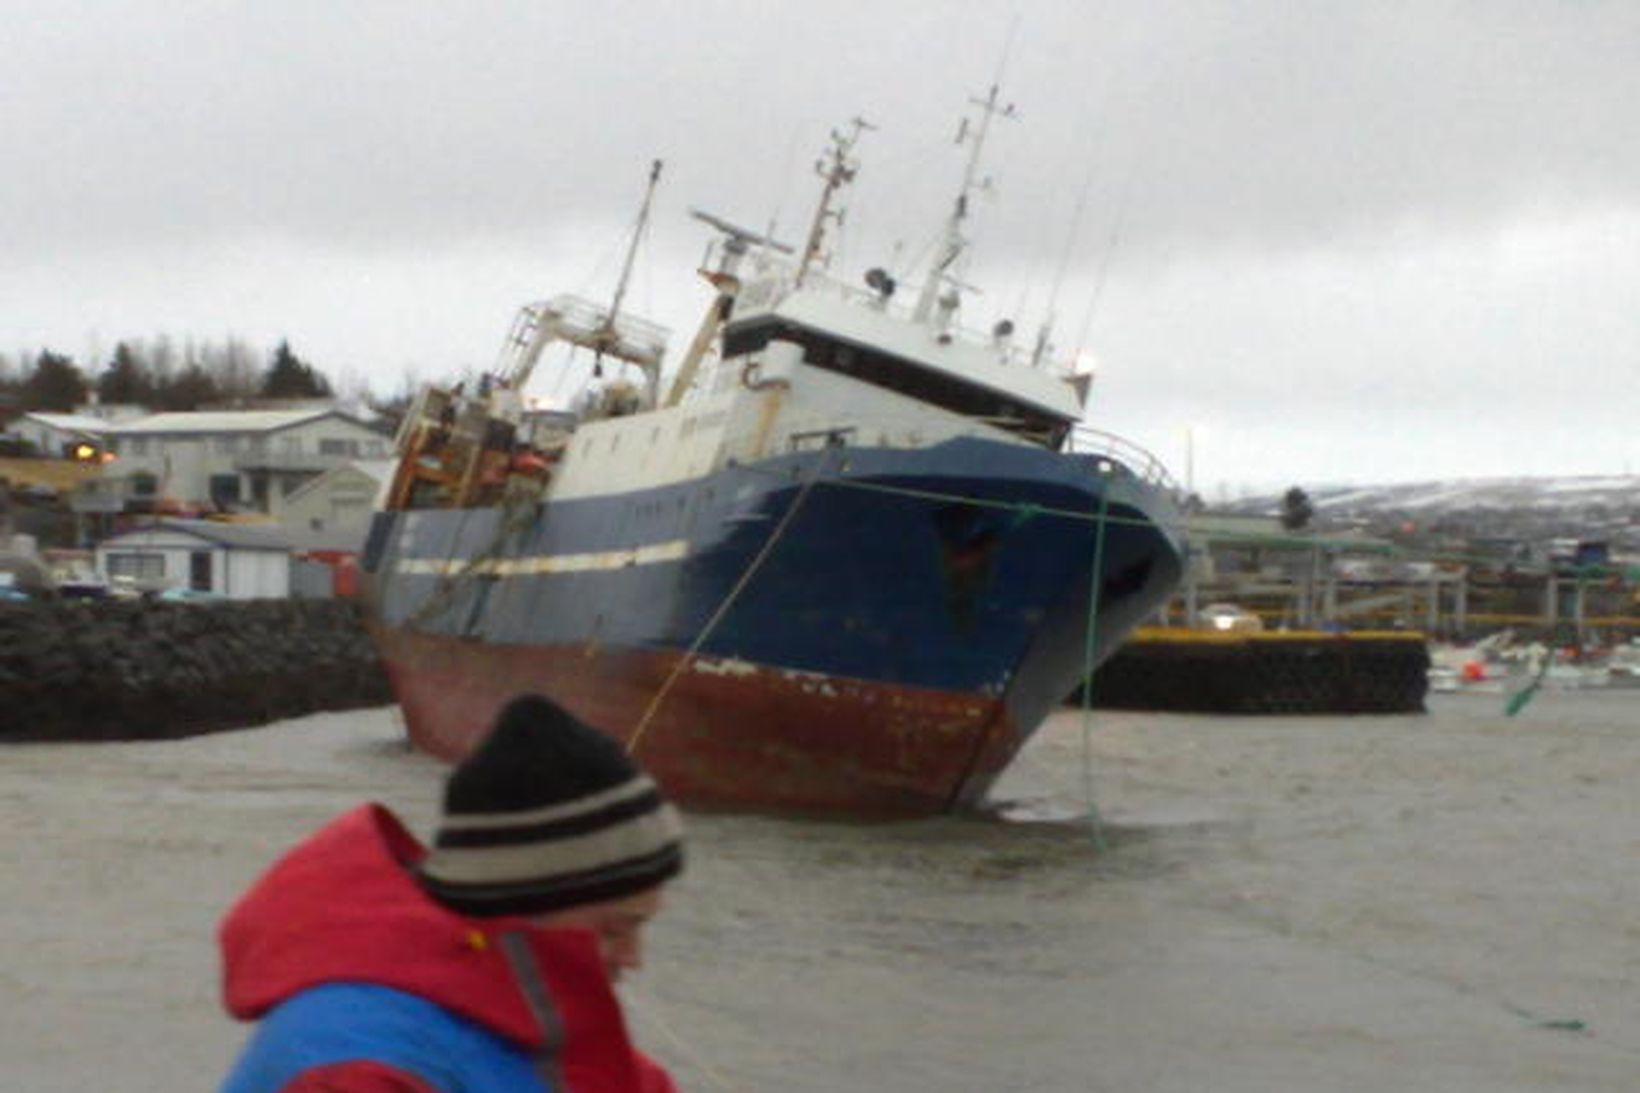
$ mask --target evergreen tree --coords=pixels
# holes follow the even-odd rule
[[[322,374],[298,358],[291,350],[288,341],[281,341],[275,352],[273,361],[264,376],[261,389],[262,396],[269,398],[318,398],[331,396],[332,390],[330,384]]]
[[[157,390],[155,400],[162,409],[170,411],[193,411],[216,400],[219,395],[217,386],[211,375],[197,362],[189,365],[179,374]]]
[[[87,398],[88,386],[84,377],[69,357],[44,350],[39,353],[33,372],[24,379],[19,392],[22,409],[35,411],[70,412]]]
[[[1307,526],[1313,517],[1314,509],[1312,502],[1304,490],[1294,485],[1283,496],[1280,518],[1281,526],[1288,531],[1297,531]]]
[[[106,404],[147,405],[154,401],[155,385],[138,353],[127,343],[122,341],[117,345],[107,370],[97,379],[96,388],[99,400]]]

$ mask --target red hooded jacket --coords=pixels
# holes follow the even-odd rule
[[[427,850],[381,805],[365,805],[350,811],[309,837],[276,862],[232,908],[220,927],[226,1009],[237,1018],[256,1021],[307,990],[330,984],[361,983],[390,988],[431,1002],[527,1053],[548,1054],[566,1093],[676,1093],[667,1073],[633,1047],[594,934],[580,929],[544,929],[517,918],[470,918],[445,908],[426,895],[408,870]],[[339,1093],[431,1090],[437,1086],[380,1061],[360,1057],[306,1070],[279,1088],[283,1093],[322,1090]],[[528,995],[533,986],[543,986],[551,1014],[543,1017]],[[507,950],[531,964],[523,983]]]

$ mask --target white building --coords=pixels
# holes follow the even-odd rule
[[[290,596],[293,546],[286,529],[270,524],[238,524],[205,520],[163,520],[110,537],[95,547],[96,569],[112,587],[128,586],[144,592],[177,588],[214,594],[233,599],[284,598]]]
[[[169,501],[188,508],[228,511],[256,511],[280,516],[286,499],[304,483],[328,469],[354,460],[387,458],[392,442],[349,414],[333,408],[293,410],[218,411],[163,413],[107,426],[108,443],[119,459],[109,472],[123,481],[129,501]]]
[[[280,519],[286,527],[314,532],[355,533],[362,544],[379,496],[389,483],[397,465],[396,459],[354,461],[327,470],[294,490],[285,500]]]
[[[43,456],[51,458],[71,458],[73,445],[84,442],[102,445],[110,423],[105,419],[84,414],[68,414],[44,412],[29,412],[21,415],[5,429],[6,435],[29,442]]]

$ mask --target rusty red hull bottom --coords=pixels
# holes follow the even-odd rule
[[[694,808],[839,815],[854,818],[907,818],[935,814],[978,802],[1021,744],[1002,700],[835,678],[729,660],[699,659],[678,667],[683,654],[665,651],[588,651],[585,646],[509,646],[389,629],[376,635],[413,744],[445,761],[458,761],[476,744],[508,697],[530,691],[545,693],[625,744],[678,802]]]

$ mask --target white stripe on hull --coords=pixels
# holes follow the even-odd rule
[[[635,566],[677,561],[688,555],[688,540],[677,539],[623,550],[510,558],[420,558],[399,560],[394,568],[398,573],[442,576],[477,574],[499,576],[519,576],[614,570]]]

